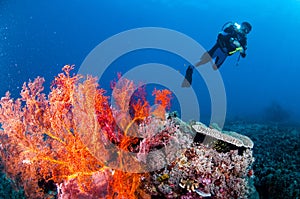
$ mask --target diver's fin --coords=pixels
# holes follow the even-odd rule
[[[190,65],[189,66],[186,71],[184,80],[183,81],[181,86],[184,87],[190,87],[192,83],[192,77],[194,66]]]

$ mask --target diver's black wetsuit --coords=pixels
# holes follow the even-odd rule
[[[230,22],[224,25],[221,32],[218,34],[218,38],[216,44],[207,52],[206,52],[201,56],[200,61],[195,64],[195,66],[191,65],[186,69],[185,78],[181,86],[184,87],[190,87],[192,83],[192,76],[194,68],[212,61],[214,62],[213,69],[215,70],[219,69],[224,62],[227,57],[239,51],[241,56],[244,58],[247,54],[245,52],[247,48],[247,39],[246,35],[251,31],[251,25],[247,22],[242,23],[243,27],[241,29],[241,25]]]
[[[218,38],[216,43],[208,52],[212,59],[216,58],[214,62],[216,65],[218,69],[223,63],[227,57],[228,56],[233,55],[229,53],[235,51],[237,47],[233,44],[233,41],[236,40],[240,43],[241,47],[245,50],[247,49],[247,40],[246,35],[242,33],[235,28],[234,24],[230,23],[224,25],[223,31],[218,34]],[[245,52],[240,52],[241,56],[244,57],[246,56]]]

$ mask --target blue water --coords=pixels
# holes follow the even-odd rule
[[[214,45],[218,33],[225,22],[230,21],[240,22],[248,21],[254,26],[248,37],[248,44],[247,57],[240,60],[236,67],[238,55],[234,55],[228,58],[219,71],[223,80],[226,93],[226,118],[252,119],[271,118],[270,114],[279,114],[275,118],[280,121],[287,119],[297,121],[300,117],[300,95],[299,86],[300,64],[298,63],[300,55],[299,47],[300,41],[300,0],[265,0],[241,1],[235,0],[221,1],[213,0],[209,1],[199,0],[144,0],[118,0],[104,1],[98,0],[82,1],[76,0],[28,1],[4,0],[0,3],[0,95],[3,96],[8,89],[17,98],[23,83],[38,76],[43,76],[46,80],[45,87],[47,92],[51,81],[61,70],[62,66],[66,64],[75,64],[76,72],[86,57],[93,48],[110,37],[123,31],[143,27],[159,27],[171,29],[185,34],[199,43],[208,50]],[[125,72],[138,65],[153,62],[165,64],[184,74],[188,61],[171,53],[153,49],[146,49],[140,51],[128,53],[113,62],[99,83],[105,88],[109,90],[109,81],[116,77],[116,72]],[[211,99],[201,76],[196,74],[193,81],[193,88],[197,93],[201,114],[206,120],[210,115]],[[173,103],[173,110],[180,108],[180,102],[174,98]],[[180,86],[182,80],[177,81]]]

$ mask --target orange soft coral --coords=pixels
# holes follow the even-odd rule
[[[58,184],[71,181],[75,178],[81,191],[86,192],[92,187],[93,176],[103,170],[107,171],[106,161],[130,162],[126,165],[122,165],[124,170],[129,167],[138,167],[138,160],[132,161],[132,157],[119,153],[115,153],[116,157],[106,149],[113,143],[125,152],[131,151],[130,147],[140,141],[134,135],[136,121],[141,120],[149,116],[149,104],[144,98],[131,104],[130,99],[135,87],[132,81],[124,79],[115,86],[113,97],[117,106],[117,110],[112,110],[108,101],[108,97],[104,96],[105,91],[99,88],[95,78],[89,76],[83,81],[83,77],[79,75],[70,75],[73,66],[66,65],[63,69],[64,72],[60,74],[55,78],[48,96],[43,93],[43,87],[44,79],[39,77],[32,82],[23,85],[20,99],[13,100],[8,92],[0,101],[0,121],[2,129],[0,130],[1,146],[0,155],[7,174],[14,179],[18,179],[26,194],[30,198],[36,198],[43,197],[45,189],[40,182],[51,182]],[[140,174],[127,173],[122,171],[116,171],[110,180],[107,199],[117,193],[119,198],[136,198],[136,190],[140,182]],[[170,91],[155,91],[156,101],[163,109],[169,106]],[[129,113],[130,106],[135,111],[132,119]],[[128,135],[129,130],[133,132]],[[165,112],[161,108],[160,112]]]
[[[28,197],[33,198],[39,197],[43,193],[39,185],[39,181],[47,181],[51,180],[58,183],[69,178],[76,177],[83,179],[99,169],[103,164],[96,159],[89,151],[87,147],[80,138],[80,127],[76,126],[76,119],[81,115],[74,115],[73,106],[76,101],[73,94],[76,92],[76,84],[80,78],[79,74],[72,77],[68,74],[72,67],[66,66],[63,68],[65,73],[60,74],[54,81],[51,92],[48,97],[42,93],[43,89],[42,85],[44,80],[38,77],[32,82],[23,85],[23,89],[21,93],[22,98],[15,100],[11,99],[8,92],[0,101],[0,121],[2,125],[1,136],[5,139],[1,141],[2,152],[1,157],[6,171],[10,177],[15,178],[18,176],[22,176],[22,184]],[[82,84],[88,86],[88,80]],[[83,97],[85,93],[81,93]]]
[[[155,104],[157,105],[155,109],[152,112],[152,114],[159,118],[164,119],[165,117],[166,108],[167,109],[171,108],[170,107],[171,93],[172,92],[166,89],[162,90],[156,90],[155,88],[152,95],[155,96]]]

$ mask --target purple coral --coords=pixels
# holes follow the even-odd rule
[[[156,195],[160,195],[161,197],[186,199],[193,198],[203,198],[207,197],[214,198],[249,198],[253,193],[252,177],[248,175],[254,160],[251,149],[244,149],[242,153],[236,149],[221,153],[214,149],[201,143],[187,145],[186,146],[177,157],[164,168],[153,172],[150,181],[145,182],[146,186],[151,187],[155,187]],[[178,134],[186,134],[179,129]],[[169,176],[166,178],[162,178],[162,176]],[[180,144],[181,139],[179,139]]]
[[[75,178],[69,180],[58,185],[57,184],[58,190],[58,199],[65,199],[78,198],[82,199],[105,198],[108,193],[108,190],[109,182],[112,178],[112,175],[109,169],[105,169],[95,173],[91,176],[91,184],[89,188],[85,190],[84,191],[85,187],[84,184],[80,183],[79,179]]]

